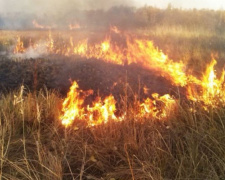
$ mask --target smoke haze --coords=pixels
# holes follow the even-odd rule
[[[15,13],[22,12],[26,13],[43,14],[41,13],[50,14],[63,13],[77,9],[81,10],[100,9],[108,9],[114,6],[133,6],[140,7],[146,5],[154,6],[161,8],[166,8],[170,2],[175,8],[195,8],[199,9],[203,8],[210,9],[221,9],[225,7],[225,0],[205,0],[204,2],[201,0],[187,0],[189,1],[181,0],[122,0],[124,1],[118,0],[62,0],[0,0],[0,13]]]
[[[195,8],[199,9],[203,8],[210,9],[222,9],[225,5],[225,1],[219,0],[205,0],[204,3],[199,0],[189,0],[187,1],[181,0],[111,0],[45,0],[0,0],[0,29],[30,29],[34,28],[33,21],[34,20],[41,25],[50,27],[53,29],[61,29],[67,27],[70,23],[74,24],[79,23],[82,27],[107,26],[111,24],[120,26],[129,27],[135,21],[134,14],[138,7],[142,7],[145,5],[152,6],[160,8],[166,8],[170,4],[176,8],[182,8],[186,9],[191,8]]]
[[[15,13],[21,12],[39,14],[44,13],[48,13],[46,14],[52,13],[54,14],[58,12],[62,13],[78,9],[80,10],[101,9],[109,9],[110,7],[117,6],[133,6],[134,4],[135,3],[129,0],[122,0],[124,1],[118,0],[106,0],[108,1],[102,0],[81,0],[83,1],[77,0],[26,0],[0,0],[0,7],[1,13]]]

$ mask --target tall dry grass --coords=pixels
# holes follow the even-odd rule
[[[177,109],[166,120],[158,120],[149,118],[141,119],[135,116],[135,108],[129,108],[126,104],[132,104],[126,96],[122,98],[123,105],[122,111],[127,111],[127,118],[122,122],[114,122],[86,129],[79,121],[78,128],[70,127],[66,129],[61,125],[59,118],[62,100],[58,93],[44,89],[38,92],[30,92],[22,86],[16,91],[0,95],[0,179],[108,179],[112,180],[149,179],[208,179],[223,180],[225,176],[225,110],[223,106],[217,109],[210,109],[206,112],[201,104],[181,100],[177,102]],[[214,52],[219,53],[219,63],[223,61],[225,55],[223,51],[224,37],[215,35],[210,31],[197,30],[191,31],[178,27],[157,27],[153,30],[148,32],[147,37],[154,40],[155,44],[159,47],[174,60],[183,60],[190,66],[194,66],[195,70],[201,73],[206,62],[211,60],[210,54]],[[14,42],[17,35],[23,36],[27,32],[4,32],[3,36],[7,41],[1,40],[3,48],[7,42],[10,47]],[[39,32],[41,36],[48,37],[48,32]],[[58,31],[52,33],[57,36]],[[140,34],[146,31],[140,30]]]
[[[223,179],[225,176],[225,111],[223,107],[219,109],[211,109],[207,113],[200,104],[182,101],[177,102],[177,109],[172,113],[170,117],[163,120],[157,120],[149,118],[143,119],[136,118],[134,109],[128,108],[126,119],[122,122],[117,123],[111,121],[107,124],[102,125],[90,128],[85,128],[80,121],[79,128],[70,127],[66,129],[61,125],[59,117],[62,100],[56,92],[44,90],[35,93],[27,91],[22,85],[19,90],[5,95],[1,95],[0,102],[0,120],[1,126],[0,137],[1,144],[0,151],[0,179],[99,179],[193,179]]]

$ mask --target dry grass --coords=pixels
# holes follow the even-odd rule
[[[134,117],[135,112],[133,109],[129,109],[128,115],[125,121],[119,123],[111,122],[107,124],[91,128],[86,128],[81,125],[78,130],[72,127],[65,129],[60,123],[59,116],[62,99],[54,92],[43,90],[35,94],[23,89],[23,86],[16,92],[1,96],[0,107],[1,129],[0,133],[1,155],[0,159],[1,165],[0,173],[1,179],[223,179],[225,176],[225,146],[224,142],[225,134],[225,112],[223,108],[219,109],[211,109],[210,112],[205,112],[199,104],[192,104],[189,102],[178,103],[178,108],[176,112],[167,119],[163,121],[151,119],[138,119]],[[192,106],[197,112],[192,114],[189,110]]]
[[[80,121],[78,130],[71,127],[66,129],[62,126],[59,118],[62,100],[58,93],[46,89],[34,92],[30,92],[22,87],[17,90],[0,95],[0,179],[107,179],[111,180],[148,179],[209,179],[222,180],[225,176],[225,111],[224,107],[217,109],[211,109],[207,112],[203,110],[201,104],[183,101],[177,102],[178,108],[170,117],[162,121],[149,118],[145,119],[139,119],[134,116],[135,109],[128,109],[126,120],[119,123],[111,122],[107,124],[91,128],[85,128]],[[205,37],[201,36],[202,31],[190,32],[181,28],[173,28],[171,29],[159,28],[145,36],[154,40],[155,44],[173,59],[178,60],[182,59],[195,70],[201,73],[207,60],[211,60],[210,54],[215,51],[219,56],[219,65],[225,58],[223,46],[224,39],[207,31]],[[3,49],[7,46],[11,46],[15,41],[17,35],[29,37],[33,37],[33,32],[2,32],[1,41]],[[35,36],[47,37],[49,33],[40,31]],[[147,31],[140,30],[140,35]],[[196,111],[191,113],[190,108]],[[123,97],[124,101],[129,98]]]
[[[198,73],[204,72],[205,64],[211,61],[212,54],[217,60],[220,66],[224,66],[224,62],[225,56],[223,45],[225,43],[224,32],[219,33],[209,28],[192,27],[175,25],[156,25],[158,26],[147,28],[140,28],[134,32],[145,37],[151,40],[153,40],[154,44],[173,60],[176,61],[182,60],[186,64],[188,69],[191,69]]]

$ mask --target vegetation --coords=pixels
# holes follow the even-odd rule
[[[180,103],[178,101],[178,108],[169,118],[162,120],[148,119],[141,119],[135,118],[135,109],[130,109],[124,122],[111,122],[91,128],[84,128],[81,123],[75,130],[73,125],[65,129],[61,124],[59,117],[62,100],[56,92],[43,90],[35,94],[26,90],[22,86],[18,91],[1,96],[0,106],[1,128],[0,140],[1,142],[1,179],[223,179],[225,166],[225,143],[224,145],[225,112],[224,108],[216,109],[210,109],[208,113],[202,108],[200,104]]]
[[[100,60],[92,61],[83,59],[79,57],[67,57],[56,56],[22,60],[11,55],[10,53],[18,35],[23,39],[25,48],[29,43],[29,39],[48,38],[48,31],[1,31],[0,42],[1,59],[0,66],[0,179],[98,179],[120,180],[139,179],[208,179],[223,180],[225,175],[225,108],[222,104],[219,108],[208,107],[207,111],[200,102],[187,101],[184,97],[182,88],[178,88],[171,85],[164,78],[154,76],[154,73],[135,65],[125,66],[113,65]],[[172,59],[176,61],[183,60],[187,68],[200,76],[204,72],[206,63],[211,60],[211,53],[218,61],[217,69],[223,66],[225,57],[224,48],[225,40],[224,36],[225,16],[224,11],[195,10],[183,10],[170,7],[164,10],[151,7],[145,7],[135,10],[123,7],[116,7],[106,12],[102,11],[94,11],[86,12],[93,26],[99,18],[107,17],[111,20],[97,21],[104,27],[108,22],[112,22],[124,31],[128,28],[130,33],[153,40],[154,44]],[[96,93],[92,96],[100,94],[107,95],[112,92],[116,97],[121,112],[127,112],[124,121],[118,122],[110,121],[106,124],[99,125],[94,127],[86,127],[83,121],[77,120],[73,125],[66,128],[62,125],[60,118],[63,100],[70,85],[69,78],[79,81],[83,90],[94,89]],[[155,118],[142,118],[135,116],[137,112],[135,105],[145,94],[140,90],[140,86],[162,94],[171,92],[177,97],[176,108],[168,117],[159,119]],[[104,35],[99,35],[100,28],[95,32],[87,30],[66,32],[68,36],[85,37],[91,34],[95,38],[100,38]],[[60,38],[64,31],[55,31],[51,34]],[[118,90],[110,89],[116,81]],[[135,21],[129,22],[130,17]],[[120,21],[116,15],[121,16]]]

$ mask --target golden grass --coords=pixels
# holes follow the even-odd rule
[[[22,87],[16,91],[0,95],[0,179],[114,179],[118,180],[141,179],[223,179],[225,175],[225,111],[224,107],[217,109],[209,109],[209,112],[204,111],[200,103],[195,103],[183,101],[177,103],[178,107],[174,114],[164,121],[160,121],[152,119],[137,119],[134,115],[136,110],[124,108],[128,114],[126,120],[118,123],[112,122],[92,128],[85,128],[79,121],[79,129],[71,127],[66,129],[62,126],[59,118],[62,100],[58,93],[44,89],[38,92],[30,92]],[[215,51],[220,55],[219,59],[222,63],[224,55],[222,46],[224,39],[219,37],[215,38],[213,33],[209,31],[201,38],[202,31],[193,30],[193,32],[177,27],[169,28],[159,27],[149,32],[141,30],[140,34],[144,34],[151,39],[170,57],[176,60],[184,60],[189,66],[193,66],[197,72],[202,72],[206,60],[210,61],[210,54]],[[47,38],[49,31],[39,31],[35,32],[29,31],[1,31],[0,42],[7,42],[12,45],[18,35],[24,38]],[[70,32],[77,37],[86,37],[89,32]],[[55,31],[52,35],[61,37],[60,33]],[[127,97],[123,97],[123,101],[127,101]],[[67,33],[66,38],[71,35]],[[190,112],[190,108],[195,111]]]
[[[185,38],[192,38],[205,37],[205,38],[209,37],[218,36],[218,35],[219,34],[214,31],[208,29],[196,27],[197,28],[191,27],[192,28],[176,25],[164,25],[160,26],[156,26],[151,28],[143,28],[138,30],[140,34],[141,33],[144,33],[144,35],[149,36],[173,36]],[[224,34],[220,34],[221,38],[223,35]]]
[[[80,123],[79,129],[71,127],[66,129],[61,125],[59,117],[62,100],[57,93],[45,90],[39,92],[35,95],[34,93],[24,90],[23,86],[16,92],[2,95],[0,101],[0,119],[1,127],[0,136],[1,146],[0,150],[1,154],[0,160],[1,166],[0,173],[1,179],[115,179],[222,179],[225,175],[225,146],[224,142],[225,134],[225,112],[224,108],[218,109],[211,109],[210,112],[206,112],[202,109],[200,104],[192,104],[189,102],[178,103],[178,109],[172,116],[164,121],[159,121],[151,119],[138,119],[133,116],[136,112],[132,109],[127,110],[128,115],[125,121],[119,123],[111,122],[107,124],[85,129]],[[190,112],[189,108],[194,108],[196,113]]]

